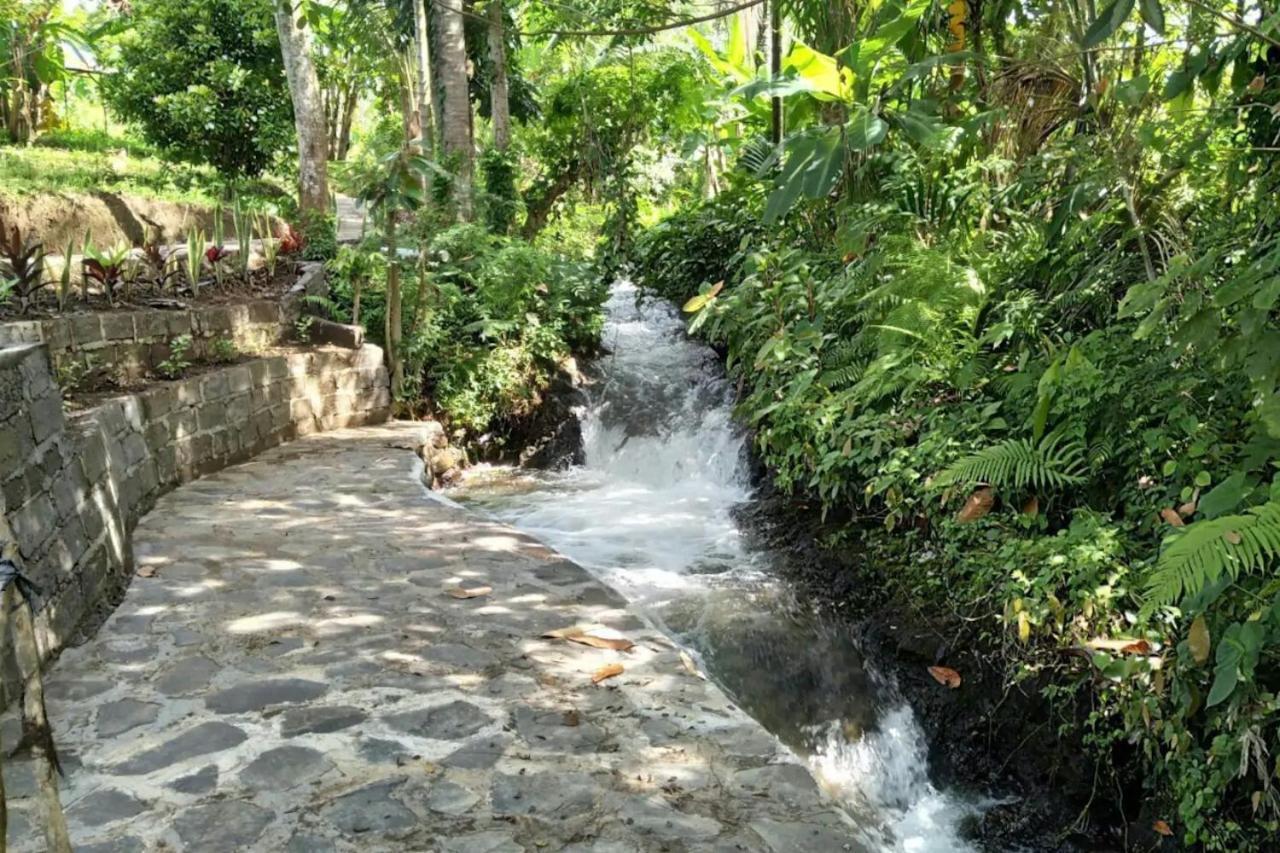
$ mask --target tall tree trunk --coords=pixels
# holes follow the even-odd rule
[[[385,339],[387,346],[387,357],[391,375],[391,392],[394,398],[398,398],[403,388],[404,379],[401,340],[403,330],[402,317],[402,295],[398,254],[396,211],[390,210],[387,214],[385,231],[389,261],[387,277],[387,288],[385,320]]]
[[[474,214],[472,185],[474,169],[470,102],[468,88],[467,60],[463,14],[454,7],[442,4],[435,6],[440,25],[439,66],[444,99],[441,111],[443,149],[450,159],[448,165],[453,173],[453,199],[460,219],[470,221]]]
[[[782,46],[782,21],[780,0],[768,0],[770,10],[770,78],[776,83],[781,74]],[[771,100],[771,137],[774,145],[781,145],[784,131],[783,102],[780,95],[775,95]]]
[[[492,62],[491,101],[491,113],[493,125],[495,149],[506,152],[510,144],[511,127],[507,60],[505,43],[504,22],[505,13],[503,0],[489,0],[489,27],[488,34]]]
[[[429,0],[413,0],[415,25],[414,29],[415,51],[416,92],[420,116],[419,122],[425,150],[434,156],[436,148],[435,113],[431,77],[430,41],[426,5]]]
[[[299,161],[299,206],[302,213],[315,212],[324,213],[328,206],[327,163],[328,147],[322,94],[313,60],[313,36],[311,27],[299,24],[292,0],[276,0],[275,21],[295,116]]]
[[[337,160],[345,161],[349,151],[354,113],[357,105],[357,95],[355,86],[352,84],[347,87],[345,98],[345,109],[343,113],[338,137]]]

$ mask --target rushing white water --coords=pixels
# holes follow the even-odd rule
[[[590,406],[581,413],[587,464],[562,472],[475,471],[454,495],[536,535],[606,579],[701,656],[705,669],[746,709],[808,760],[817,780],[855,815],[865,841],[884,850],[936,853],[970,850],[959,836],[958,823],[978,808],[970,800],[936,789],[928,778],[925,740],[911,712],[879,675],[868,671],[855,642],[840,626],[829,624],[796,603],[785,584],[771,576],[767,555],[748,549],[730,511],[750,497],[742,434],[731,416],[732,394],[713,351],[687,337],[679,312],[665,302],[638,303],[635,288],[623,282],[615,287],[607,307],[605,344],[610,353],[596,365]]]

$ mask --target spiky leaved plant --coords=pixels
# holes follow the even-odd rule
[[[193,298],[199,298],[200,278],[204,260],[205,238],[204,232],[197,228],[193,227],[187,230],[185,264],[185,273]]]
[[[246,284],[249,280],[249,269],[252,249],[253,231],[253,222],[251,214],[245,210],[241,202],[237,200],[233,208],[233,222],[238,247],[236,258],[237,272]]]
[[[130,247],[126,244],[120,243],[110,249],[100,250],[90,244],[86,244],[82,267],[83,273],[86,278],[98,283],[110,304],[115,304],[117,293],[122,284],[129,285],[127,278],[130,274]]]
[[[281,240],[276,236],[270,214],[263,214],[257,221],[258,238],[260,243],[265,267],[267,271],[269,280],[274,281],[281,248]]]
[[[24,313],[32,306],[36,294],[45,284],[42,244],[30,239],[23,239],[19,228],[16,224],[6,228],[0,227],[0,270],[9,282],[9,293],[16,301],[19,311]]]

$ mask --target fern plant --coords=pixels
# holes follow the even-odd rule
[[[1186,596],[1195,596],[1227,574],[1233,581],[1243,573],[1257,572],[1275,560],[1280,552],[1280,500],[1272,500],[1243,513],[1202,520],[1174,532],[1166,540],[1155,569],[1148,581],[1148,608],[1176,603]]]
[[[983,483],[999,488],[1021,489],[1030,486],[1040,489],[1060,489],[1083,482],[1086,469],[1085,451],[1077,441],[1065,438],[1060,433],[1047,435],[1038,445],[1026,439],[1011,438],[997,443],[957,461],[938,476],[936,484],[941,486]]]

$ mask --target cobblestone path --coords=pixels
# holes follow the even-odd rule
[[[682,661],[679,649],[585,571],[529,537],[435,499],[421,486],[412,424],[394,424],[305,438],[166,495],[134,533],[138,573],[125,600],[92,642],[65,652],[48,677],[51,716],[67,770],[62,796],[79,850],[448,851],[818,851],[858,849],[850,826],[787,750]],[[11,850],[42,849],[29,765],[7,761]],[[572,625],[606,625],[637,644],[627,652],[539,636]],[[624,672],[594,685],[593,673],[616,662]],[[447,591],[491,586],[489,594],[459,600]],[[3,721],[4,744],[16,743],[12,711]]]

